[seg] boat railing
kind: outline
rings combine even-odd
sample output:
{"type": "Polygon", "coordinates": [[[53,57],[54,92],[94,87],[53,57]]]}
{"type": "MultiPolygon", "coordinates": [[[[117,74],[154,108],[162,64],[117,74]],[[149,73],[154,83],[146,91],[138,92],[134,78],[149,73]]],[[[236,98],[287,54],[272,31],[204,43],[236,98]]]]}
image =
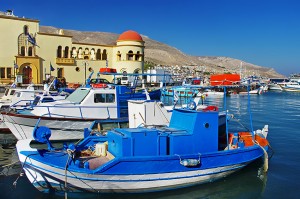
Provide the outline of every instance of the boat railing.
{"type": "MultiPolygon", "coordinates": [[[[30,109],[32,110],[37,108],[40,110],[41,114],[40,116],[51,117],[74,118],[78,118],[82,119],[89,118],[98,118],[99,116],[104,119],[114,117],[121,116],[122,118],[122,115],[126,114],[126,113],[128,106],[106,105],[107,106],[100,105],[102,106],[85,106],[75,105],[75,103],[63,103],[65,104],[60,104],[56,106],[39,105],[37,106],[28,106],[28,108],[23,109],[26,110],[30,109]],[[69,111],[66,109],[71,109],[74,111],[69,111]],[[125,112],[121,112],[125,110],[126,110],[125,112]],[[62,114],[64,112],[67,114],[62,114]],[[94,114],[91,113],[93,112],[94,114]]],[[[23,111],[21,110],[18,112],[20,113],[23,111]]],[[[15,104],[14,106],[10,106],[12,107],[16,107],[15,104]]]]}

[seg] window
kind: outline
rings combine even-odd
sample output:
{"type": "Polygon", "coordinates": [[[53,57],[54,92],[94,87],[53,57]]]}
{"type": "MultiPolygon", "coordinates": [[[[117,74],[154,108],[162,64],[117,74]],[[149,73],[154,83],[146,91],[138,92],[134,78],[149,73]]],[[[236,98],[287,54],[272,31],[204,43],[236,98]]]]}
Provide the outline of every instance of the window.
{"type": "Polygon", "coordinates": [[[101,50],[99,48],[96,53],[96,60],[101,60],[101,50]]]}
{"type": "Polygon", "coordinates": [[[6,77],[8,78],[12,78],[12,68],[7,68],[6,73],[6,77]]]}
{"type": "Polygon", "coordinates": [[[9,89],[5,89],[4,97],[5,96],[7,96],[9,91],[9,89]]]}
{"type": "Polygon", "coordinates": [[[108,80],[100,78],[96,78],[98,79],[91,79],[90,83],[94,84],[103,83],[109,84],[110,82],[108,80]]]}
{"type": "Polygon", "coordinates": [[[11,96],[15,94],[16,90],[11,90],[10,94],[8,95],[12,95],[11,96]]]}
{"type": "Polygon", "coordinates": [[[64,52],[64,58],[69,58],[69,48],[70,47],[66,46],[64,52]]]}
{"type": "Polygon", "coordinates": [[[29,32],[28,27],[26,24],[23,28],[23,32],[26,36],[29,32]]]}
{"type": "Polygon", "coordinates": [[[30,47],[28,49],[28,56],[33,56],[33,49],[34,48],[30,47]]]}
{"type": "Polygon", "coordinates": [[[107,51],[105,50],[103,50],[102,56],[102,60],[107,60],[107,51]]]}
{"type": "Polygon", "coordinates": [[[130,50],[127,55],[127,60],[131,60],[132,62],[133,58],[133,51],[130,50]]]}
{"type": "Polygon", "coordinates": [[[62,58],[62,46],[58,46],[57,53],[57,58],[62,58]]]}
{"type": "Polygon", "coordinates": [[[119,50],[117,53],[117,61],[121,61],[121,54],[119,50]]]}
{"type": "Polygon", "coordinates": [[[1,78],[5,78],[5,68],[0,68],[0,76],[1,78]]]}
{"type": "Polygon", "coordinates": [[[25,46],[21,46],[21,54],[20,52],[21,56],[25,56],[25,46]]]}
{"type": "Polygon", "coordinates": [[[83,89],[79,88],[77,89],[73,92],[73,93],[69,95],[66,99],[67,100],[74,103],[81,103],[85,98],[88,94],[90,90],[88,89],[83,89]]]}
{"type": "Polygon", "coordinates": [[[57,68],[57,77],[59,78],[63,78],[64,74],[63,68],[57,68]]]}
{"type": "Polygon", "coordinates": [[[115,94],[95,94],[94,97],[94,103],[114,103],[115,101],[115,94]]]}

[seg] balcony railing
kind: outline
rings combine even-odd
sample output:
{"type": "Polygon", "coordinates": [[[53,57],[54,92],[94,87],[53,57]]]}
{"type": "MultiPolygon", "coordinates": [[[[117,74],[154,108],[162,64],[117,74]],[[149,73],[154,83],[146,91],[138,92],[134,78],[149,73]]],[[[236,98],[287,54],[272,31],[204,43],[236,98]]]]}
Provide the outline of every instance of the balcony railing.
{"type": "Polygon", "coordinates": [[[75,65],[75,59],[73,58],[56,58],[56,64],[69,65],[75,65]]]}

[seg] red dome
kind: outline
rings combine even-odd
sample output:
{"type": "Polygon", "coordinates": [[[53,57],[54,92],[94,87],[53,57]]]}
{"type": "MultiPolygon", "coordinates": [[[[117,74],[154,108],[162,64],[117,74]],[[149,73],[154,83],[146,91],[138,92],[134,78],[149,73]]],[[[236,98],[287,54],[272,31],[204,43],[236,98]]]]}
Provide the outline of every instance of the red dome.
{"type": "Polygon", "coordinates": [[[140,34],[134,31],[130,30],[125,32],[124,32],[119,36],[118,41],[122,41],[126,40],[129,41],[127,40],[132,41],[143,41],[143,40],[140,34]]]}

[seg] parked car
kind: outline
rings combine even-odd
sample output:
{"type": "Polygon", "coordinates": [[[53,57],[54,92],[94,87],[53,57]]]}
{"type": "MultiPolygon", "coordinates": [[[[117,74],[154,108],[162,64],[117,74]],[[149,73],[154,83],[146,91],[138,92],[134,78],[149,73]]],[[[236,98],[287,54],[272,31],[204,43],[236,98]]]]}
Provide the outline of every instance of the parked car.
{"type": "Polygon", "coordinates": [[[99,84],[102,83],[109,84],[111,83],[107,80],[103,78],[94,78],[96,79],[91,79],[90,82],[90,84],[99,84]]]}

